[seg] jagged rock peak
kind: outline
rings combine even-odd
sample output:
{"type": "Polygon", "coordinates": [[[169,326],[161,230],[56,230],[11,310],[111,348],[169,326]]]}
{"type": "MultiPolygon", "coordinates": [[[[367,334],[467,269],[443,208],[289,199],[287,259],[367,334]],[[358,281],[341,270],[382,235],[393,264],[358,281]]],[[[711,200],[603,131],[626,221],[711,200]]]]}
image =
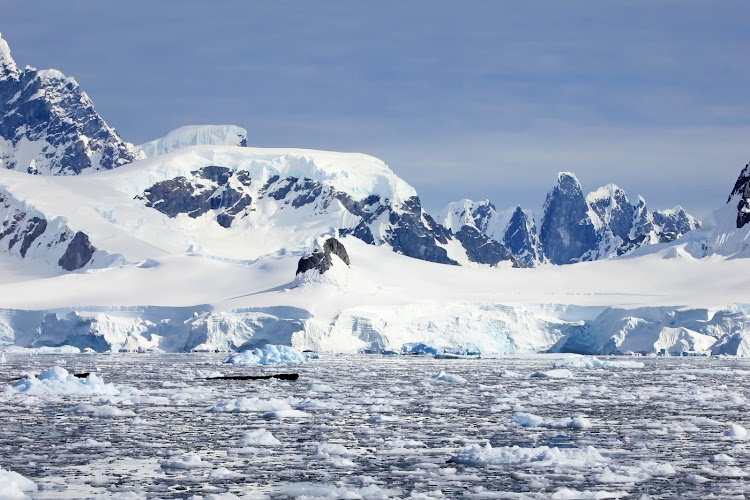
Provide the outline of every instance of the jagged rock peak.
{"type": "Polygon", "coordinates": [[[18,79],[20,73],[11,55],[10,49],[6,41],[2,38],[2,34],[0,32],[0,79],[5,79],[9,78],[18,79]]]}
{"type": "Polygon", "coordinates": [[[750,222],[750,162],[742,170],[728,199],[728,203],[734,199],[739,198],[737,205],[738,214],[737,212],[736,227],[739,229],[743,227],[750,222]]]}
{"type": "Polygon", "coordinates": [[[348,266],[351,264],[348,254],[344,246],[340,241],[333,237],[329,237],[321,246],[318,240],[311,254],[300,259],[297,266],[296,276],[311,270],[316,270],[321,274],[327,272],[333,265],[333,260],[332,255],[336,255],[341,260],[348,266]]]}
{"type": "Polygon", "coordinates": [[[740,174],[737,180],[733,189],[728,198],[727,203],[731,202],[733,198],[739,195],[743,195],[746,186],[750,180],[750,161],[743,169],[740,174]]]}
{"type": "Polygon", "coordinates": [[[233,125],[188,125],[176,129],[170,132],[164,137],[139,145],[138,148],[145,153],[147,157],[151,157],[169,153],[184,147],[200,145],[222,145],[247,147],[247,131],[243,128],[233,125]]]}
{"type": "Polygon", "coordinates": [[[558,180],[556,188],[563,192],[562,193],[570,195],[574,195],[582,192],[581,184],[575,175],[571,172],[558,172],[558,180]]]}
{"type": "Polygon", "coordinates": [[[129,163],[144,156],[135,146],[122,140],[114,129],[108,126],[96,111],[92,102],[75,80],[56,70],[39,70],[29,67],[20,72],[12,59],[7,43],[0,37],[0,168],[12,169],[34,174],[68,175],[80,173],[85,170],[97,170],[110,169],[129,163]]]}

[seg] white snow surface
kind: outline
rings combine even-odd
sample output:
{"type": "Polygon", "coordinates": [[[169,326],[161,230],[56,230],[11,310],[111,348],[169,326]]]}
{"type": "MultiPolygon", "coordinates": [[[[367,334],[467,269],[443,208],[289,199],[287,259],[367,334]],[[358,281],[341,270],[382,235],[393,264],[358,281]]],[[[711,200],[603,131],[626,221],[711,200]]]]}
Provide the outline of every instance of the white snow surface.
{"type": "Polygon", "coordinates": [[[649,246],[624,259],[525,269],[447,266],[412,259],[348,236],[342,239],[353,265],[336,265],[325,275],[295,277],[296,263],[324,234],[335,235],[337,227],[348,227],[348,211],[327,209],[322,216],[311,206],[297,213],[272,199],[226,229],[209,216],[170,218],[134,198],[158,182],[185,175],[212,164],[245,171],[260,186],[273,176],[311,178],[360,200],[375,193],[397,205],[417,193],[379,160],[365,155],[289,149],[267,149],[212,145],[187,147],[109,171],[76,176],[42,177],[6,171],[0,185],[14,210],[26,217],[43,216],[62,233],[84,230],[97,250],[90,265],[76,273],[64,274],[54,265],[64,249],[45,239],[29,247],[26,259],[4,253],[0,266],[0,344],[27,347],[56,347],[68,344],[100,350],[157,351],[232,351],[273,344],[317,351],[344,352],[399,350],[407,343],[421,343],[438,352],[526,353],[565,348],[559,342],[575,337],[566,348],[596,354],[706,352],[750,355],[750,308],[747,304],[749,260],[745,241],[748,231],[733,230],[732,206],[717,211],[707,229],[697,230],[670,244],[649,246]]]}
{"type": "Polygon", "coordinates": [[[233,125],[189,125],[181,127],[169,132],[166,136],[137,146],[147,157],[151,157],[166,154],[179,149],[190,146],[205,145],[240,146],[247,141],[247,132],[244,128],[233,125]]]}

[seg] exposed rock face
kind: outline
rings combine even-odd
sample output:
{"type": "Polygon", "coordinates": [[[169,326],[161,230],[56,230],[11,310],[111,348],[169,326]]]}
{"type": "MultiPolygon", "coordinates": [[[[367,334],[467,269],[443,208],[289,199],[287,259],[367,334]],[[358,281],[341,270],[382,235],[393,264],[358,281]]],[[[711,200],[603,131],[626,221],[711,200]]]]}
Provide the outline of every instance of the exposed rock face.
{"type": "Polygon", "coordinates": [[[160,182],[145,191],[140,198],[146,200],[146,206],[151,207],[171,217],[175,217],[182,212],[192,218],[196,218],[210,211],[215,211],[217,223],[226,228],[230,226],[235,216],[252,204],[252,198],[248,192],[251,184],[251,179],[246,171],[232,171],[226,167],[208,166],[191,173],[196,177],[180,177],[160,182]]]}
{"type": "Polygon", "coordinates": [[[57,264],[66,271],[73,271],[84,267],[91,259],[96,249],[91,244],[88,237],[85,233],[78,231],[75,235],[57,264]]]}
{"type": "Polygon", "coordinates": [[[296,274],[298,275],[307,271],[315,269],[322,275],[332,267],[333,263],[332,255],[337,255],[346,265],[351,265],[348,254],[343,244],[335,238],[332,237],[327,239],[321,248],[316,248],[313,253],[299,260],[296,274]]]}
{"type": "Polygon", "coordinates": [[[490,238],[473,226],[464,225],[455,235],[467,251],[467,255],[471,261],[483,264],[493,265],[503,261],[510,261],[514,267],[526,267],[526,265],[520,262],[506,247],[490,238]]]}
{"type": "Polygon", "coordinates": [[[596,231],[586,199],[582,192],[580,184],[575,176],[569,173],[560,173],[558,179],[558,183],[548,195],[544,207],[539,237],[545,255],[552,264],[567,264],[578,261],[583,255],[597,247],[598,240],[596,231]]]}
{"type": "Polygon", "coordinates": [[[509,251],[527,267],[532,267],[541,260],[539,252],[540,246],[535,223],[533,217],[524,212],[519,205],[514,211],[504,233],[502,242],[509,251]]]}
{"type": "Polygon", "coordinates": [[[11,56],[6,42],[0,37],[0,166],[29,173],[62,175],[77,174],[87,169],[98,170],[111,169],[131,162],[143,155],[135,146],[122,140],[114,129],[109,127],[97,113],[91,100],[79,87],[76,81],[55,70],[38,71],[32,68],[18,70],[11,56]]]}
{"type": "Polygon", "coordinates": [[[420,199],[415,196],[396,206],[376,195],[371,195],[359,200],[332,187],[307,178],[273,176],[262,182],[251,179],[247,171],[218,166],[209,166],[194,171],[188,176],[182,176],[156,183],[138,196],[146,205],[172,218],[183,213],[194,219],[208,213],[224,228],[232,227],[235,221],[257,211],[270,217],[298,217],[306,222],[310,218],[330,218],[332,214],[343,213],[334,223],[340,224],[339,219],[346,223],[336,228],[341,235],[352,235],[368,243],[377,245],[388,244],[395,251],[414,258],[440,263],[457,264],[442,246],[455,236],[422,210],[420,199]]]}
{"type": "Polygon", "coordinates": [[[734,199],[738,199],[737,206],[738,212],[736,222],[736,227],[739,229],[745,226],[750,220],[750,163],[748,163],[741,172],[729,197],[727,202],[730,203],[734,199]]]}
{"type": "Polygon", "coordinates": [[[503,244],[513,256],[525,265],[531,267],[544,262],[563,264],[601,259],[625,254],[643,245],[669,242],[700,226],[699,222],[678,206],[670,210],[649,212],[644,199],[640,197],[637,204],[631,204],[623,190],[612,184],[600,188],[584,197],[579,182],[572,173],[560,173],[557,184],[548,194],[542,215],[542,227],[538,230],[532,213],[517,207],[511,210],[498,211],[488,200],[477,202],[463,200],[448,205],[440,214],[440,220],[447,227],[466,239],[465,233],[472,234],[471,230],[463,231],[463,227],[475,228],[493,240],[503,244]]]}
{"type": "Polygon", "coordinates": [[[49,220],[41,213],[27,206],[23,202],[16,199],[9,193],[0,188],[0,247],[0,251],[24,259],[41,259],[53,265],[57,265],[68,271],[79,269],[89,263],[96,249],[88,242],[88,236],[81,232],[74,234],[61,217],[49,220]]]}

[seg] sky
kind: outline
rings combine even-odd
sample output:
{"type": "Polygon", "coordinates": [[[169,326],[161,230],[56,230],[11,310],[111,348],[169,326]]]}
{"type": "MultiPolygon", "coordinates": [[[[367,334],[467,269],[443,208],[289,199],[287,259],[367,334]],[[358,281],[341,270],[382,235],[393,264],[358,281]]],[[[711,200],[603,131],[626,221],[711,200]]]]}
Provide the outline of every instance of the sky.
{"type": "Polygon", "coordinates": [[[499,209],[516,205],[539,210],[559,171],[574,171],[586,192],[611,182],[625,189],[632,201],[642,194],[652,209],[681,205],[700,219],[725,202],[740,170],[750,159],[750,29],[750,3],[745,0],[675,0],[467,1],[257,1],[131,0],[124,2],[3,0],[0,30],[19,66],[58,69],[77,80],[102,116],[124,139],[137,144],[163,136],[172,129],[188,124],[236,124],[248,130],[248,144],[261,147],[292,147],[361,152],[377,156],[417,189],[425,208],[434,211],[459,198],[490,199],[499,209]]]}

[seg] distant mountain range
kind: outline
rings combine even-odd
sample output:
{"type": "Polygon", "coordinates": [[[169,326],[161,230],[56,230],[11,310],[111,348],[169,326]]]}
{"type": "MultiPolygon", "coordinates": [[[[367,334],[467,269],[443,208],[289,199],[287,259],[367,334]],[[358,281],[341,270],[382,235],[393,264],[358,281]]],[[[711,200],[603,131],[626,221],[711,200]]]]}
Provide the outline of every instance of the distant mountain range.
{"type": "MultiPolygon", "coordinates": [[[[288,150],[239,149],[248,144],[245,130],[235,126],[187,126],[139,147],[125,141],[97,113],[93,104],[74,80],[55,70],[17,69],[6,42],[0,37],[0,166],[29,174],[63,176],[110,170],[144,159],[144,168],[158,164],[161,170],[131,196],[142,206],[159,212],[170,219],[212,221],[219,230],[284,227],[288,240],[278,245],[261,245],[263,251],[300,248],[309,243],[315,231],[354,235],[367,243],[387,246],[407,256],[438,263],[500,265],[531,267],[547,263],[559,265],[621,256],[646,245],[670,242],[701,225],[681,208],[650,211],[640,196],[634,204],[616,185],[608,185],[585,196],[575,175],[563,172],[547,196],[541,215],[516,207],[500,211],[490,201],[476,202],[465,200],[453,203],[433,217],[425,211],[415,190],[396,175],[382,162],[367,156],[288,150]],[[231,155],[216,156],[216,147],[237,147],[231,155]],[[200,152],[181,153],[192,146],[205,146],[200,152]]],[[[0,183],[1,211],[6,221],[0,234],[0,249],[22,258],[39,257],[69,271],[110,261],[94,258],[106,246],[86,223],[73,228],[64,209],[46,211],[30,200],[16,197],[6,183],[0,183]]],[[[749,193],[741,192],[741,177],[731,196],[743,196],[738,221],[750,221],[749,193]]],[[[106,254],[124,256],[128,251],[108,248],[106,254]]],[[[101,201],[103,211],[111,200],[101,201]]]]}
{"type": "Polygon", "coordinates": [[[584,196],[579,182],[573,173],[559,173],[557,183],[547,195],[538,227],[533,212],[517,207],[500,211],[488,200],[477,202],[463,200],[449,204],[436,218],[448,228],[459,233],[467,228],[475,229],[502,244],[526,265],[531,267],[545,262],[560,265],[620,256],[642,246],[673,241],[687,232],[700,227],[700,223],[679,206],[669,210],[649,211],[643,198],[639,196],[636,204],[631,203],[623,190],[612,183],[584,196]]]}
{"type": "Polygon", "coordinates": [[[506,353],[559,351],[609,354],[699,351],[750,356],[750,306],[745,305],[747,261],[750,251],[750,164],[741,171],[727,201],[701,224],[680,208],[652,211],[640,197],[631,202],[622,189],[610,184],[585,196],[574,174],[560,173],[539,214],[517,207],[499,210],[489,201],[459,200],[437,214],[427,214],[415,189],[394,173],[383,161],[363,154],[248,147],[246,130],[231,125],[187,126],[140,146],[126,142],[105,122],[75,81],[54,70],[18,69],[4,40],[0,39],[0,232],[0,346],[54,347],[67,345],[97,350],[236,350],[271,343],[336,352],[382,352],[420,344],[456,352],[506,353]],[[340,239],[334,256],[313,252],[328,235],[340,239]],[[330,268],[325,275],[315,274],[322,258],[330,268]]]}

